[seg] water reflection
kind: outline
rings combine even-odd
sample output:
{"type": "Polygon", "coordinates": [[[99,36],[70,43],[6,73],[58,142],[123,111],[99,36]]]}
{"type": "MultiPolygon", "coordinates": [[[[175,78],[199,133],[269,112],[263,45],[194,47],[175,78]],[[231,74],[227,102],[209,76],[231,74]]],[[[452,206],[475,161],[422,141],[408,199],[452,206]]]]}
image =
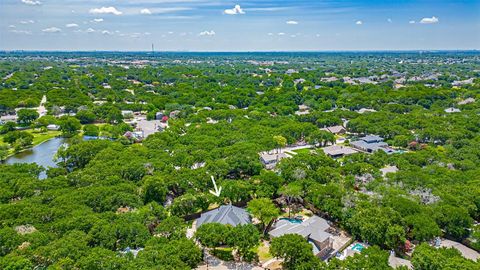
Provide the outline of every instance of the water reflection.
{"type": "MultiPolygon", "coordinates": [[[[57,166],[54,160],[54,157],[59,147],[65,143],[65,138],[54,138],[47,141],[30,149],[23,151],[12,156],[6,159],[6,164],[25,163],[36,163],[41,166],[47,169],[50,167],[57,167],[57,166]]],[[[46,173],[42,172],[39,177],[42,179],[46,178],[46,173]]]]}

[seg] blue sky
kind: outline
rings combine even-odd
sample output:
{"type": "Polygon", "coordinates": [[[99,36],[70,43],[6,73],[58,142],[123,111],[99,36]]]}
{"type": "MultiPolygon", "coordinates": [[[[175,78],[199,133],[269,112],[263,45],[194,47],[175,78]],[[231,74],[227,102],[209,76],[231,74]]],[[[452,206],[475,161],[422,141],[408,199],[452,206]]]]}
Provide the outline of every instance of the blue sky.
{"type": "Polygon", "coordinates": [[[0,50],[149,50],[154,42],[156,50],[181,51],[233,51],[372,50],[460,49],[480,49],[480,0],[474,1],[416,1],[400,0],[396,1],[288,0],[230,1],[186,0],[0,0],[0,50]]]}

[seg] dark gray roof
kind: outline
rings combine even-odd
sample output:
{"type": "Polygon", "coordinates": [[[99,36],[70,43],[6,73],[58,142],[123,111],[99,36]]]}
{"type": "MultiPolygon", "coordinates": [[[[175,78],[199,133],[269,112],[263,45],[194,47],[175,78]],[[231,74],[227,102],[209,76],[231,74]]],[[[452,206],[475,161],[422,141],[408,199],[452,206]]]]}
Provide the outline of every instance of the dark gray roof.
{"type": "Polygon", "coordinates": [[[216,209],[203,213],[200,218],[198,218],[196,224],[197,228],[206,223],[212,223],[229,224],[233,226],[242,225],[251,223],[250,217],[248,213],[244,209],[230,205],[223,205],[216,209]]]}
{"type": "Polygon", "coordinates": [[[356,141],[350,142],[350,146],[351,145],[357,148],[363,149],[367,149],[373,152],[374,151],[380,150],[380,148],[383,148],[388,146],[388,144],[384,142],[375,142],[369,143],[363,140],[358,140],[360,141],[356,141]]]}
{"type": "Polygon", "coordinates": [[[359,140],[366,141],[364,142],[371,143],[380,142],[384,140],[382,137],[375,135],[367,135],[367,136],[359,138],[359,140]]]}

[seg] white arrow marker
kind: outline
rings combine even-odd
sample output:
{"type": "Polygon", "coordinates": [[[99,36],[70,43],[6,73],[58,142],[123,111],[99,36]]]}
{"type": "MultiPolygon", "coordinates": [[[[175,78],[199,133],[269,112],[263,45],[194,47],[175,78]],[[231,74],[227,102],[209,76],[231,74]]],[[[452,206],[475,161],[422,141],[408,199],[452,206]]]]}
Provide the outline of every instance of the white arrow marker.
{"type": "Polygon", "coordinates": [[[215,196],[219,197],[222,189],[222,187],[218,188],[217,187],[215,180],[213,176],[211,176],[211,179],[215,189],[215,191],[209,190],[209,192],[215,196]]]}

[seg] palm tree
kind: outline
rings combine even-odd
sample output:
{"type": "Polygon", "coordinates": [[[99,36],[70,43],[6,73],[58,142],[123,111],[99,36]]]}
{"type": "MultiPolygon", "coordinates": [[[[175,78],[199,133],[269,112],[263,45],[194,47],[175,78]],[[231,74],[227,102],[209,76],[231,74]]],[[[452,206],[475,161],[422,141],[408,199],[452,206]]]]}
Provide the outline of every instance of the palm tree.
{"type": "Polygon", "coordinates": [[[284,197],[288,207],[288,213],[289,219],[291,216],[291,204],[296,201],[300,201],[302,198],[303,193],[303,189],[301,185],[296,183],[291,183],[285,186],[284,186],[280,189],[279,193],[284,197]]]}

